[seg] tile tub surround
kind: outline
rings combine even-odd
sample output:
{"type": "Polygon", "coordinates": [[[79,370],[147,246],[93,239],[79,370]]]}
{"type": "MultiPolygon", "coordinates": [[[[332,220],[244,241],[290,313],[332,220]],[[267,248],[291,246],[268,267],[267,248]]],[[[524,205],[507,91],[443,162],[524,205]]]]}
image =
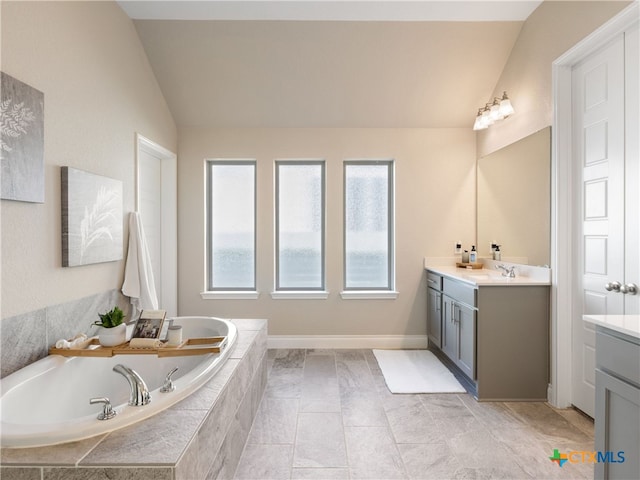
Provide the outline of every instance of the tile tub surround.
{"type": "Polygon", "coordinates": [[[153,417],[108,434],[81,441],[48,447],[23,449],[2,449],[0,460],[0,475],[3,480],[33,479],[44,480],[68,480],[83,479],[100,480],[151,479],[182,480],[232,478],[247,438],[267,382],[267,320],[240,319],[231,321],[238,327],[238,339],[230,358],[212,380],[186,399],[153,417]]]}
{"type": "Polygon", "coordinates": [[[89,333],[96,330],[90,325],[98,319],[98,313],[103,313],[118,305],[124,312],[126,321],[130,320],[130,307],[129,298],[124,296],[120,291],[115,289],[61,304],[50,306],[42,309],[19,315],[2,319],[0,325],[0,379],[48,355],[49,348],[54,345],[57,340],[63,338],[71,338],[78,333],[89,333]]]}
{"type": "Polygon", "coordinates": [[[270,367],[266,390],[235,475],[236,480],[277,479],[370,479],[374,480],[407,479],[500,478],[513,480],[536,479],[593,479],[593,464],[572,464],[561,467],[549,460],[555,447],[564,453],[571,451],[593,451],[593,421],[572,409],[558,410],[543,402],[477,402],[469,394],[390,394],[372,350],[281,350],[268,350],[270,367]]]}

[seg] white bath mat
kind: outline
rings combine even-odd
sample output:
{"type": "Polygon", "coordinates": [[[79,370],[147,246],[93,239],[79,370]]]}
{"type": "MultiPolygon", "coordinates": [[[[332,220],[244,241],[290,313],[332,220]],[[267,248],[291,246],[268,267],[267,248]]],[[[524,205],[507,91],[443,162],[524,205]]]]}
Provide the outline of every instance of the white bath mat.
{"type": "Polygon", "coordinates": [[[466,391],[454,376],[440,361],[433,353],[427,350],[374,350],[373,352],[383,373],[387,386],[392,393],[462,393],[466,391]]]}

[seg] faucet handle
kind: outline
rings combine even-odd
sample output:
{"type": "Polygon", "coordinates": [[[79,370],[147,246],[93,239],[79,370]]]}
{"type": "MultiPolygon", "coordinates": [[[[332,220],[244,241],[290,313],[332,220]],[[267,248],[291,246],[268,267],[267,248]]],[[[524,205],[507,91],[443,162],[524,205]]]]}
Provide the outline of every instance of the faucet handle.
{"type": "Polygon", "coordinates": [[[113,409],[109,399],[106,397],[97,397],[95,398],[91,398],[89,401],[90,404],[95,404],[100,403],[104,404],[103,406],[103,410],[97,417],[98,420],[108,420],[116,416],[117,412],[113,409]]]}
{"type": "Polygon", "coordinates": [[[173,374],[177,372],[179,368],[178,367],[174,367],[167,375],[164,382],[163,386],[160,390],[161,393],[167,393],[171,392],[175,390],[175,386],[172,381],[171,378],[173,374]]]}

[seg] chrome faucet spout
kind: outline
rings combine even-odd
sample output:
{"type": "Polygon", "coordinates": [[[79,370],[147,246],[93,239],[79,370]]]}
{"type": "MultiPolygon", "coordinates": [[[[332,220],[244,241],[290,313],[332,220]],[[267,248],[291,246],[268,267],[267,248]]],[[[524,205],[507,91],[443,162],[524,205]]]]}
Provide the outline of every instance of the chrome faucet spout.
{"type": "Polygon", "coordinates": [[[502,276],[511,278],[515,278],[516,277],[515,270],[515,266],[507,267],[505,265],[499,264],[497,266],[496,264],[496,269],[500,269],[503,270],[502,276]]]}
{"type": "Polygon", "coordinates": [[[147,405],[151,400],[151,395],[146,384],[140,375],[132,369],[121,364],[117,364],[112,370],[124,376],[127,380],[130,386],[130,391],[129,406],[140,406],[147,405]]]}

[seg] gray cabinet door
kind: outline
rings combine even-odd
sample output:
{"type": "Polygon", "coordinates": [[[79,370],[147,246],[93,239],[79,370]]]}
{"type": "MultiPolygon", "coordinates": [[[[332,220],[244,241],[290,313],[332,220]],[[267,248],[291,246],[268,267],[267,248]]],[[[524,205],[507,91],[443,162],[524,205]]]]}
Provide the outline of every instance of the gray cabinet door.
{"type": "Polygon", "coordinates": [[[595,449],[604,455],[608,455],[607,461],[595,463],[595,479],[640,479],[640,461],[638,453],[638,445],[640,445],[640,388],[617,378],[599,369],[596,369],[596,397],[595,406],[596,410],[595,423],[595,449]]]}
{"type": "Polygon", "coordinates": [[[460,369],[471,379],[476,380],[475,360],[476,356],[476,310],[465,305],[455,304],[454,318],[458,328],[458,353],[456,362],[460,369]]]}
{"type": "Polygon", "coordinates": [[[438,348],[442,347],[441,337],[442,325],[442,317],[441,313],[442,299],[442,294],[438,291],[429,287],[427,300],[428,304],[427,319],[427,332],[430,341],[435,344],[438,348]]]}
{"type": "Polygon", "coordinates": [[[446,295],[442,295],[442,336],[441,334],[442,345],[441,349],[452,361],[456,362],[458,345],[458,331],[457,326],[454,322],[453,313],[453,307],[455,303],[451,298],[446,295]]]}

